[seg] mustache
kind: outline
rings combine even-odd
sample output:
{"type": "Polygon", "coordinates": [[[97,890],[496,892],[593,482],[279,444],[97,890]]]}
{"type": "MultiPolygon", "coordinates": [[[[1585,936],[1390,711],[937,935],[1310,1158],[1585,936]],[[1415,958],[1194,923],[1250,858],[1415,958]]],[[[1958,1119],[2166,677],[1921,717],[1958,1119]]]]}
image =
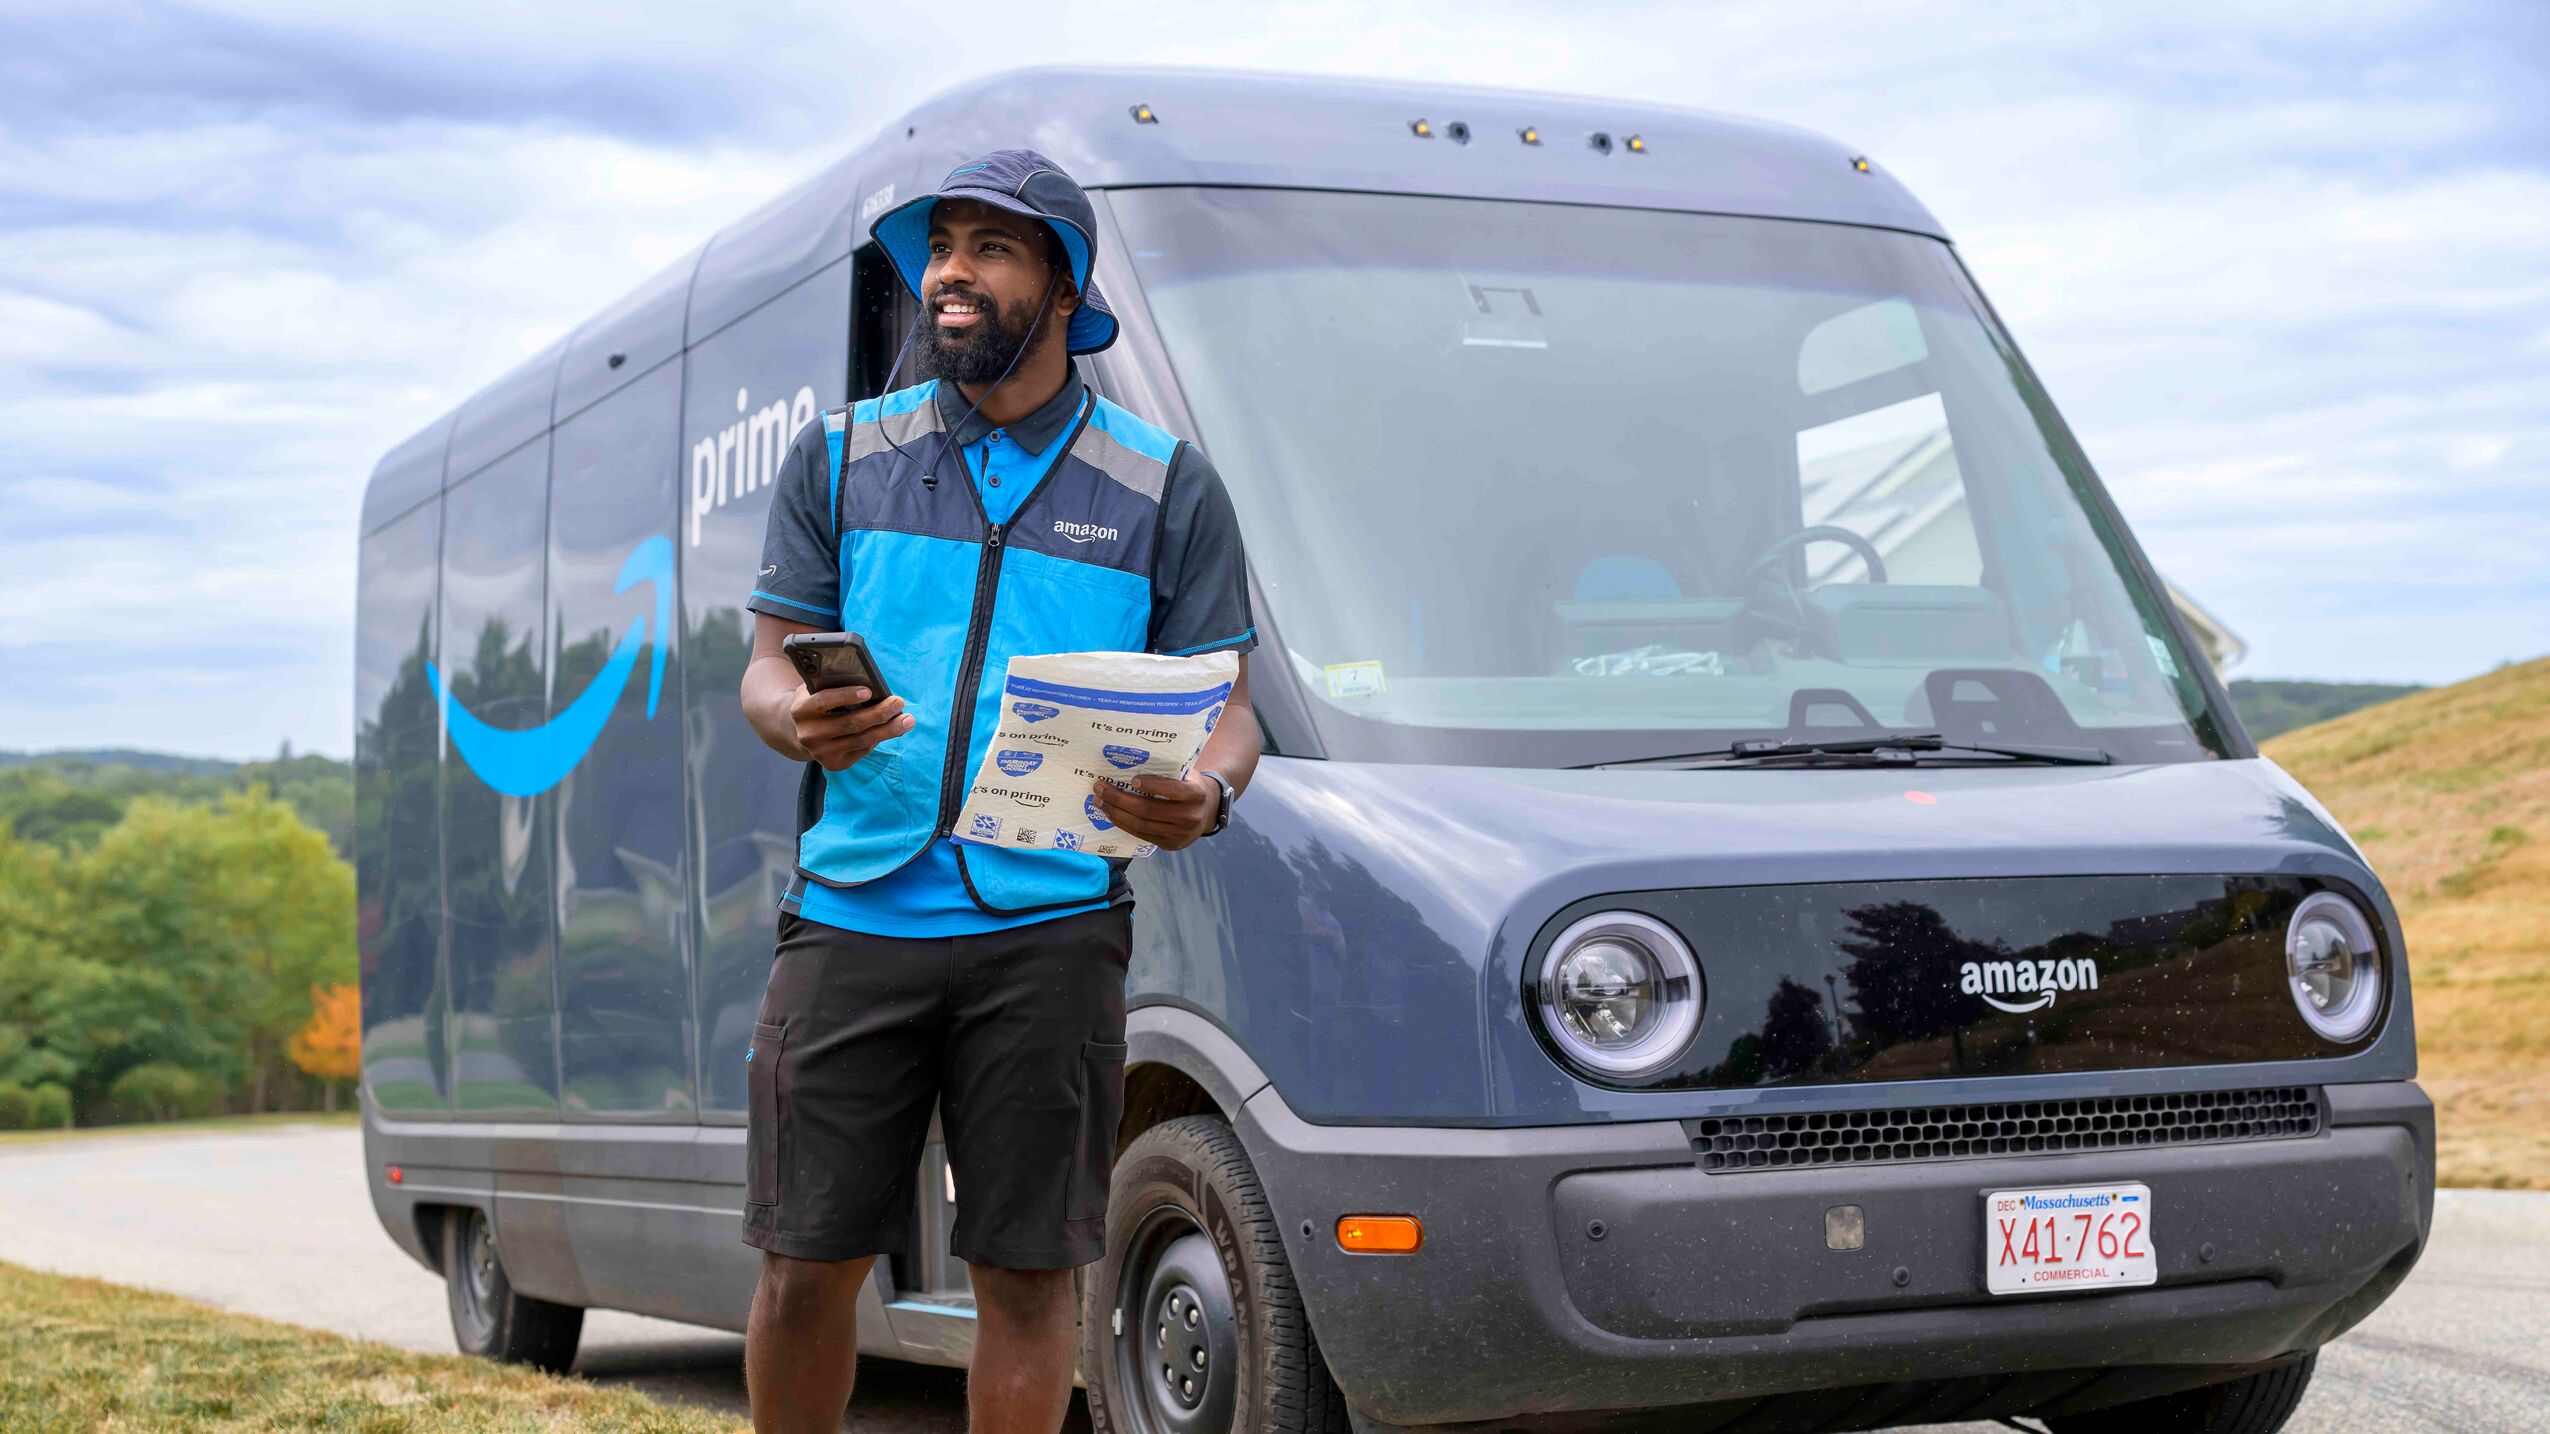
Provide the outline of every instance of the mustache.
{"type": "Polygon", "coordinates": [[[960,286],[942,286],[931,294],[928,306],[929,311],[934,313],[943,301],[952,300],[964,302],[988,314],[996,315],[1000,312],[998,304],[991,296],[960,286]]]}

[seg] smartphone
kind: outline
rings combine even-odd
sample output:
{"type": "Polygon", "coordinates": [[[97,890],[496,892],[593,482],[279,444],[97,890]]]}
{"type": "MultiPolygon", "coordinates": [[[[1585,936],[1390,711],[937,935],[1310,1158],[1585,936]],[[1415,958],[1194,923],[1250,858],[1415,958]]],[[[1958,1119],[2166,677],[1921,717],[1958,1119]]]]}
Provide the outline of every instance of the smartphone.
{"type": "Polygon", "coordinates": [[[783,640],[783,652],[797,669],[810,692],[857,686],[869,689],[868,701],[857,704],[853,711],[882,701],[893,694],[863,639],[858,633],[794,633],[783,640]]]}

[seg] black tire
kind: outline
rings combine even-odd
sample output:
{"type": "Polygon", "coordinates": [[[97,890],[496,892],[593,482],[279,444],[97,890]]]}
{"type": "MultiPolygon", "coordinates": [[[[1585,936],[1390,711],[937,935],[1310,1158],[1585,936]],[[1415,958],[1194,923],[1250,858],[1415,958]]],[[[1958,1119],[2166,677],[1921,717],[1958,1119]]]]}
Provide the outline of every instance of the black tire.
{"type": "Polygon", "coordinates": [[[2316,1352],[2304,1358],[2219,1384],[2079,1415],[2046,1420],[2052,1434],[2150,1434],[2154,1431],[2181,1431],[2185,1434],[2274,1434],[2286,1424],[2304,1397],[2316,1366],[2316,1352]]]}
{"type": "Polygon", "coordinates": [[[486,1216],[475,1208],[455,1207],[448,1212],[442,1243],[448,1307],[456,1344],[464,1354],[561,1373],[571,1367],[579,1341],[585,1310],[515,1293],[500,1263],[486,1216]]]}
{"type": "Polygon", "coordinates": [[[1276,1220],[1245,1152],[1232,1131],[1217,1118],[1199,1116],[1167,1121],[1138,1137],[1118,1160],[1109,1193],[1107,1253],[1084,1279],[1081,1358],[1094,1434],[1349,1434],[1346,1406],[1322,1358],[1292,1276],[1276,1220]]]}

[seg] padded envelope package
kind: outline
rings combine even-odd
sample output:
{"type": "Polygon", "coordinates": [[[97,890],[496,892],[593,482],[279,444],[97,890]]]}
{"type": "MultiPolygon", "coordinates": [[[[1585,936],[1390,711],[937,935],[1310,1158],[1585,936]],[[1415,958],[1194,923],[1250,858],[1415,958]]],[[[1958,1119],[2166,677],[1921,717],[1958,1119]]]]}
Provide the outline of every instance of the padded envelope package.
{"type": "Polygon", "coordinates": [[[1108,824],[1091,788],[1101,778],[1123,785],[1146,773],[1182,778],[1205,743],[1232,691],[1240,659],[1228,651],[1186,657],[1100,652],[1012,658],[1001,698],[999,726],[957,819],[956,837],[985,845],[1077,851],[1107,857],[1144,857],[1157,849],[1108,824]]]}

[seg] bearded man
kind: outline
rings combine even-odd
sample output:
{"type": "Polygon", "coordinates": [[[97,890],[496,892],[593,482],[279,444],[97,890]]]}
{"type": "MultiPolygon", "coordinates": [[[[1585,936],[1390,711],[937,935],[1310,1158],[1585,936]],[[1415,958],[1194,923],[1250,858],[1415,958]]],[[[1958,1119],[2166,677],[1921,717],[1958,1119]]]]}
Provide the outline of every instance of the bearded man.
{"type": "MultiPolygon", "coordinates": [[[[765,1252],[748,1332],[747,1373],[756,1430],[837,1430],[853,1384],[856,1299],[877,1255],[905,1253],[919,1154],[937,1108],[959,1198],[951,1247],[969,1268],[977,1326],[968,1396],[973,1430],[1052,1434],[1066,1413],[1075,1358],[1072,1269],[1099,1259],[1122,1095],[1131,905],[1121,863],[1085,854],[972,845],[952,836],[957,811],[995,730],[1007,658],[1069,651],[1246,652],[1254,646],[1237,522],[1218,475],[1195,448],[1091,392],[1072,359],[1112,343],[1117,325],[1090,277],[1095,215],[1080,185],[1033,151],[1003,150],[953,170],[937,191],[882,214],[870,231],[922,307],[913,343],[928,381],[822,415],[795,438],[772,500],[741,706],[764,742],[806,767],[796,874],[781,901],[775,962],[752,1043],[745,1239],[765,1252]],[[875,704],[858,688],[809,692],[781,646],[792,632],[858,631],[895,695],[875,704]]],[[[1221,831],[1261,752],[1243,657],[1227,710],[1186,778],[1093,785],[1090,814],[1168,850],[1221,831]]]]}

